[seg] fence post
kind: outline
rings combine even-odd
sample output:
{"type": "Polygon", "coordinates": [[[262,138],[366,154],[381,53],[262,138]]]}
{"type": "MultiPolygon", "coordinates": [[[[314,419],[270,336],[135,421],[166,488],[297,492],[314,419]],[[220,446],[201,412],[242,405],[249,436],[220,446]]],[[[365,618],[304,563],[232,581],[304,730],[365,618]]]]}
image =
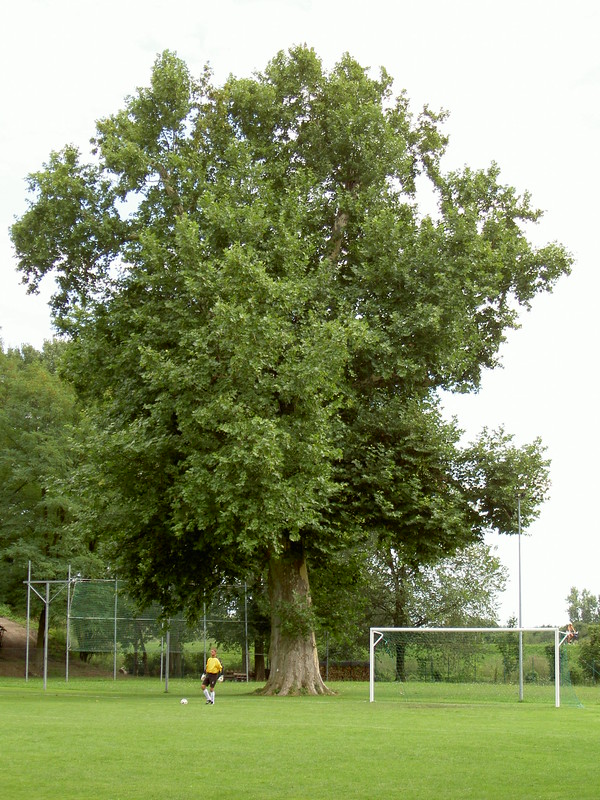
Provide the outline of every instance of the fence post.
{"type": "Polygon", "coordinates": [[[206,640],[207,630],[206,607],[206,602],[204,599],[203,608],[203,659],[204,657],[203,664],[203,671],[206,664],[207,658],[207,649],[206,640]]]}
{"type": "Polygon", "coordinates": [[[117,681],[116,680],[117,674],[117,640],[118,636],[117,627],[118,601],[118,578],[115,578],[115,589],[114,612],[114,627],[113,650],[113,680],[117,681]]]}
{"type": "Polygon", "coordinates": [[[249,657],[248,634],[248,621],[247,598],[247,584],[248,583],[244,582],[244,594],[245,626],[245,656],[246,678],[246,682],[250,681],[249,680],[249,657]]]}
{"type": "Polygon", "coordinates": [[[31,584],[31,562],[29,559],[28,566],[27,595],[27,611],[26,634],[26,653],[25,676],[26,683],[28,682],[29,670],[29,654],[30,632],[30,606],[31,584]]]}
{"type": "Polygon", "coordinates": [[[555,644],[554,642],[555,650],[555,707],[560,707],[560,678],[561,674],[560,663],[561,655],[560,650],[559,629],[556,627],[554,632],[555,638],[555,644]]]}
{"type": "Polygon", "coordinates": [[[167,628],[166,637],[166,648],[165,671],[165,693],[168,693],[169,673],[170,649],[170,620],[168,620],[169,627],[167,628]]]}
{"type": "Polygon", "coordinates": [[[65,671],[65,682],[68,683],[69,677],[69,663],[70,641],[70,614],[71,592],[71,566],[69,563],[68,568],[67,598],[67,609],[66,632],[66,648],[65,671]]]}
{"type": "Polygon", "coordinates": [[[47,687],[48,659],[48,648],[49,626],[50,593],[49,585],[49,581],[46,581],[45,618],[44,645],[43,679],[44,691],[47,687]]]}

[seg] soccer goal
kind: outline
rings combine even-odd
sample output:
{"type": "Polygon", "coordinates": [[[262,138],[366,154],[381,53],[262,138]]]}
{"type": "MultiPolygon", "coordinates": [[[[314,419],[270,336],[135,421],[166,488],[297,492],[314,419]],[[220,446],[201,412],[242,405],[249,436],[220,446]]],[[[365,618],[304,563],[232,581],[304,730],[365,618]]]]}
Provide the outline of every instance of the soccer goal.
{"type": "Polygon", "coordinates": [[[535,702],[553,702],[559,708],[561,700],[561,673],[567,669],[564,644],[568,637],[557,628],[380,628],[370,628],[370,699],[400,699],[412,702],[496,702],[520,700],[535,702]]]}

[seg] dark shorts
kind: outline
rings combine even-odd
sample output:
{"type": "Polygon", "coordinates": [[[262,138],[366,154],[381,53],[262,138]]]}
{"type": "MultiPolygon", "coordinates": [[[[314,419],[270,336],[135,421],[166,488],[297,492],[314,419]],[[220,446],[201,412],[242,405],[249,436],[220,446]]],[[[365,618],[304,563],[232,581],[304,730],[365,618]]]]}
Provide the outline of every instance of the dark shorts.
{"type": "Polygon", "coordinates": [[[210,687],[214,689],[214,688],[219,676],[219,673],[205,673],[205,680],[203,681],[204,685],[210,685],[210,687]]]}

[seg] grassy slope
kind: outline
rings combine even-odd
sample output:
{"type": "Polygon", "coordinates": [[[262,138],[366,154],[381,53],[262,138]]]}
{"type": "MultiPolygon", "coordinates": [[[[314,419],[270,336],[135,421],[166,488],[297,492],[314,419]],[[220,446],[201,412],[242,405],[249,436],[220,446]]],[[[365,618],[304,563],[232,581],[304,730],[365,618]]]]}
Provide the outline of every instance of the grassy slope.
{"type": "Polygon", "coordinates": [[[520,703],[421,705],[384,700],[368,703],[368,684],[338,684],[336,698],[264,698],[253,695],[245,684],[222,684],[215,707],[206,707],[198,682],[171,681],[168,695],[159,681],[50,681],[45,693],[41,682],[0,678],[2,780],[0,795],[15,800],[34,797],[44,800],[92,797],[96,800],[180,800],[209,794],[222,800],[250,798],[351,799],[376,795],[430,800],[523,798],[597,800],[600,781],[597,741],[600,730],[600,692],[586,689],[582,708],[520,703]],[[178,702],[184,694],[190,701],[186,707],[178,702]]]}

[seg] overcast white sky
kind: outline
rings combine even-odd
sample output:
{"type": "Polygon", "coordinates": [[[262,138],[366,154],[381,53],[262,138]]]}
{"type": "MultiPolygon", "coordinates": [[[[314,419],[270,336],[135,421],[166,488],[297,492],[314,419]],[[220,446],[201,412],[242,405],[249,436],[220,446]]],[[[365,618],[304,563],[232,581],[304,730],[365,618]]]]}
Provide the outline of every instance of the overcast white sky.
{"type": "MultiPolygon", "coordinates": [[[[448,410],[457,414],[470,439],[484,426],[495,428],[503,423],[520,444],[541,435],[552,461],[552,491],[539,519],[522,539],[522,602],[524,626],[566,624],[566,597],[572,585],[600,595],[600,546],[597,508],[599,459],[597,350],[598,254],[598,213],[600,106],[600,4],[595,0],[501,0],[362,0],[95,0],[17,0],[1,3],[0,92],[0,335],[6,347],[29,343],[39,348],[52,333],[46,302],[50,287],[39,298],[26,295],[16,271],[7,228],[25,209],[25,175],[40,168],[51,151],[72,142],[87,152],[95,121],[121,108],[125,96],[148,83],[155,56],[165,48],[177,51],[196,75],[208,61],[220,83],[230,73],[242,76],[262,68],[277,51],[303,42],[313,47],[329,67],[346,51],[376,71],[382,64],[395,79],[397,92],[406,89],[415,113],[425,104],[451,112],[447,130],[451,138],[447,166],[487,167],[493,159],[501,166],[501,180],[531,193],[534,204],[546,212],[532,235],[537,244],[557,240],[566,245],[577,259],[572,276],[561,281],[553,294],[538,299],[501,351],[504,368],[488,374],[478,396],[448,400],[448,410]]],[[[501,603],[501,621],[518,612],[518,538],[503,538],[497,548],[512,577],[501,603]]]]}

